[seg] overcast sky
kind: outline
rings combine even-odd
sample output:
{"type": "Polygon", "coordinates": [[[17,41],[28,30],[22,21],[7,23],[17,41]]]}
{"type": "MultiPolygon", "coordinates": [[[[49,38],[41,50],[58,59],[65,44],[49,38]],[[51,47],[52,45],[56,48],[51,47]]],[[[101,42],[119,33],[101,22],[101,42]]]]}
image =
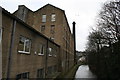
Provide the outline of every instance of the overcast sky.
{"type": "Polygon", "coordinates": [[[49,3],[50,4],[51,4],[62,9],[63,11],[64,9],[68,20],[68,22],[72,31],[72,22],[75,21],[76,23],[76,48],[78,51],[82,51],[85,50],[86,45],[87,41],[87,37],[90,31],[92,26],[94,26],[95,22],[95,19],[104,2],[109,1],[107,0],[3,0],[1,1],[0,2],[0,6],[1,6],[7,10],[8,11],[12,13],[16,10],[18,9],[18,5],[24,5],[26,6],[33,11],[34,11],[49,3]]]}

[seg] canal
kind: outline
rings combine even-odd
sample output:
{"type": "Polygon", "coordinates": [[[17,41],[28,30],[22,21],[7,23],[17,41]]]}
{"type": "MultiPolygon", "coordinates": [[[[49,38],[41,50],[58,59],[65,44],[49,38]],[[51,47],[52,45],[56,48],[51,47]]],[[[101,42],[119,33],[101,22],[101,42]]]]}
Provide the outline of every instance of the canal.
{"type": "Polygon", "coordinates": [[[77,71],[75,76],[75,80],[96,80],[96,76],[90,71],[88,65],[83,65],[79,66],[79,67],[77,71]]]}

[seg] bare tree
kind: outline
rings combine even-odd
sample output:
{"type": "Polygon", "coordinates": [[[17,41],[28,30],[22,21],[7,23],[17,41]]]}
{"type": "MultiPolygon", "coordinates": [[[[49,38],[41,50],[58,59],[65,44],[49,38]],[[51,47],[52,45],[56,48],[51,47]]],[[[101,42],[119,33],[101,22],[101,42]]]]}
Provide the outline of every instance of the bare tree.
{"type": "Polygon", "coordinates": [[[89,65],[91,70],[95,72],[96,72],[96,74],[99,80],[99,76],[101,78],[109,79],[107,80],[112,79],[119,80],[120,78],[119,73],[120,75],[120,67],[119,69],[120,63],[119,65],[120,59],[120,0],[114,0],[116,1],[112,1],[105,3],[101,11],[100,12],[98,19],[97,25],[95,26],[97,26],[96,30],[93,30],[93,32],[91,32],[88,38],[87,50],[89,54],[88,55],[88,65],[89,65]]]}
{"type": "Polygon", "coordinates": [[[97,50],[97,48],[99,48],[103,46],[109,45],[109,46],[113,43],[114,43],[120,40],[120,0],[114,0],[116,1],[111,1],[104,4],[104,7],[103,5],[101,12],[100,10],[99,16],[97,20],[98,20],[97,25],[97,29],[95,30],[93,30],[92,34],[91,32],[88,38],[88,42],[87,47],[88,50],[97,50]],[[99,43],[99,47],[98,45],[99,43]]]}
{"type": "Polygon", "coordinates": [[[99,15],[100,17],[98,19],[98,25],[96,25],[100,28],[99,29],[107,40],[110,40],[110,38],[112,43],[113,41],[113,43],[119,40],[120,36],[120,0],[115,0],[117,1],[111,1],[107,3],[104,4],[103,8],[100,13],[99,15]]]}
{"type": "Polygon", "coordinates": [[[103,34],[99,31],[95,30],[91,33],[90,34],[88,38],[87,50],[88,49],[90,51],[95,50],[93,51],[98,51],[102,46],[103,45],[107,44],[106,43],[106,40],[103,39],[103,34]]]}

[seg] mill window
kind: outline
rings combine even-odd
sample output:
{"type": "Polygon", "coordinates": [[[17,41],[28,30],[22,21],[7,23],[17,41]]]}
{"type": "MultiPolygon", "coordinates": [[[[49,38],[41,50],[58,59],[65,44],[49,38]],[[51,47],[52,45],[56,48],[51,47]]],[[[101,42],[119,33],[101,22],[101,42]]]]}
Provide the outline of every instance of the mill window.
{"type": "Polygon", "coordinates": [[[29,78],[29,72],[25,72],[25,73],[18,74],[16,77],[16,80],[22,80],[23,79],[28,80],[29,78]]]}
{"type": "Polygon", "coordinates": [[[46,15],[44,15],[46,14],[42,15],[42,22],[46,22],[46,15]]]}
{"type": "Polygon", "coordinates": [[[38,53],[38,55],[44,55],[45,53],[45,45],[41,44],[39,44],[38,53]]]}
{"type": "Polygon", "coordinates": [[[42,25],[41,28],[41,32],[44,32],[45,30],[45,25],[42,25]]]}
{"type": "Polygon", "coordinates": [[[44,76],[44,69],[38,69],[37,72],[37,78],[43,78],[44,76]]]}
{"type": "Polygon", "coordinates": [[[23,53],[30,54],[31,41],[31,40],[25,37],[21,36],[20,36],[19,40],[18,51],[19,53],[23,53]]]}
{"type": "Polygon", "coordinates": [[[56,21],[56,15],[54,14],[51,15],[51,20],[52,22],[56,21]]]}

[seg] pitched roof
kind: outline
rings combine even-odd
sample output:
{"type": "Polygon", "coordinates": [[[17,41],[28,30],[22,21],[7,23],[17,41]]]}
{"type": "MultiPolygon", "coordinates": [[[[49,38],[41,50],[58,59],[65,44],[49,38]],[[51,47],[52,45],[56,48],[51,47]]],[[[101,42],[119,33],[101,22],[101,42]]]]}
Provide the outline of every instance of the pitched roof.
{"type": "MultiPolygon", "coordinates": [[[[72,35],[72,32],[71,32],[69,24],[65,13],[65,10],[63,10],[51,4],[47,4],[37,10],[34,12],[36,12],[48,6],[51,6],[57,9],[62,11],[65,17],[69,30],[72,35]]],[[[72,24],[72,23],[71,22],[71,24],[72,24]]]]}
{"type": "MultiPolygon", "coordinates": [[[[51,6],[63,12],[63,13],[65,17],[65,19],[67,23],[70,33],[72,34],[72,32],[69,25],[65,12],[65,10],[63,10],[51,4],[47,4],[37,10],[35,11],[33,11],[28,8],[24,5],[18,5],[20,6],[18,7],[23,6],[30,11],[34,13],[48,6],[51,6]]],[[[16,12],[16,11],[15,10],[15,12],[16,12]]],[[[72,24],[72,23],[71,22],[71,24],[72,24]]]]}
{"type": "Polygon", "coordinates": [[[62,11],[65,11],[51,4],[47,4],[37,10],[34,12],[36,12],[48,6],[51,6],[62,11]]]}
{"type": "Polygon", "coordinates": [[[51,42],[60,47],[61,46],[57,44],[45,36],[41,33],[36,30],[35,29],[24,22],[12,14],[0,6],[0,10],[2,10],[2,14],[3,13],[11,18],[13,18],[13,19],[18,21],[20,23],[34,32],[38,34],[42,37],[46,39],[51,42]]]}

